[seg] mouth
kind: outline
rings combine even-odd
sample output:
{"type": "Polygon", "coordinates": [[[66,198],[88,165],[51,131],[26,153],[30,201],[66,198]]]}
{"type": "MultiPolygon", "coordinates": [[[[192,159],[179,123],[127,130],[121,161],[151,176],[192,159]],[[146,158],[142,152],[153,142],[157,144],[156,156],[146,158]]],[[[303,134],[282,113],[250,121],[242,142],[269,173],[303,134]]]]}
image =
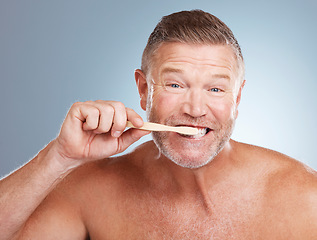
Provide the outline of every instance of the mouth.
{"type": "Polygon", "coordinates": [[[179,134],[181,135],[181,136],[192,139],[199,139],[205,136],[206,135],[211,131],[213,131],[210,128],[206,127],[194,127],[198,129],[198,134],[192,135],[179,134]]]}

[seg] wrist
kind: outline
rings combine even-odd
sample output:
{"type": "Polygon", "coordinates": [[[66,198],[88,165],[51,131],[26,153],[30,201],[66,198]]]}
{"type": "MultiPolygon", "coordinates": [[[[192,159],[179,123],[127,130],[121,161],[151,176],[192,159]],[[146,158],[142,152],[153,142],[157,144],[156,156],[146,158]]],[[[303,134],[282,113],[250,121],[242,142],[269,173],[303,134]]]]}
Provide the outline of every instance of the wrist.
{"type": "Polygon", "coordinates": [[[38,155],[39,161],[55,173],[59,173],[60,177],[66,176],[69,173],[74,169],[80,165],[79,161],[73,160],[75,159],[70,159],[64,156],[61,153],[56,145],[56,140],[54,140],[48,144],[38,155]]]}

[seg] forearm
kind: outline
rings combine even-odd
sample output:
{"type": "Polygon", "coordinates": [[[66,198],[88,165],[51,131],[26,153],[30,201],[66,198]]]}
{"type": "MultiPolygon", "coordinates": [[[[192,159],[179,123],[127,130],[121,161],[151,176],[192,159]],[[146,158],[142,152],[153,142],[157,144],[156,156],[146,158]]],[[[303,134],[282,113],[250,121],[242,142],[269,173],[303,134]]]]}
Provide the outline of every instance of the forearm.
{"type": "Polygon", "coordinates": [[[52,148],[53,143],[50,143],[47,147],[42,150],[37,156],[21,168],[17,170],[7,177],[0,181],[0,229],[1,235],[0,239],[11,239],[14,234],[21,229],[21,228],[30,216],[43,200],[63,177],[67,175],[72,169],[69,165],[67,166],[62,165],[52,148]]]}
{"type": "Polygon", "coordinates": [[[127,108],[120,102],[108,101],[99,101],[94,102],[90,101],[83,103],[77,103],[73,104],[66,117],[62,126],[59,136],[38,154],[34,159],[18,170],[0,181],[0,240],[12,239],[22,228],[34,211],[58,183],[65,176],[73,169],[79,165],[91,161],[108,158],[113,155],[120,153],[136,141],[150,132],[136,129],[130,129],[125,131],[127,120],[131,121],[134,126],[138,127],[142,127],[143,121],[141,117],[131,109],[127,108]]]}

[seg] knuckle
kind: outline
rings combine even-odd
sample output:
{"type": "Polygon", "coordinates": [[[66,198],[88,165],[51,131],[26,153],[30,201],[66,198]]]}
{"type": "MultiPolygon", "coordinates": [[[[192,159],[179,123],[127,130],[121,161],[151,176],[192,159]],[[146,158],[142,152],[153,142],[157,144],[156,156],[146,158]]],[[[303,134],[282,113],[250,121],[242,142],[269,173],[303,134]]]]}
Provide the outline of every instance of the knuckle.
{"type": "Polygon", "coordinates": [[[110,105],[106,105],[102,108],[104,112],[106,115],[113,115],[115,111],[113,107],[110,105]]]}
{"type": "Polygon", "coordinates": [[[81,104],[82,106],[82,102],[75,102],[74,104],[73,102],[72,108],[76,108],[80,106],[81,104]]]}
{"type": "Polygon", "coordinates": [[[116,108],[121,109],[119,110],[125,109],[125,105],[121,102],[115,102],[113,103],[116,108]]]}
{"type": "Polygon", "coordinates": [[[75,104],[74,102],[69,110],[69,114],[72,116],[76,115],[79,111],[80,108],[82,104],[81,102],[75,102],[75,104]]]}

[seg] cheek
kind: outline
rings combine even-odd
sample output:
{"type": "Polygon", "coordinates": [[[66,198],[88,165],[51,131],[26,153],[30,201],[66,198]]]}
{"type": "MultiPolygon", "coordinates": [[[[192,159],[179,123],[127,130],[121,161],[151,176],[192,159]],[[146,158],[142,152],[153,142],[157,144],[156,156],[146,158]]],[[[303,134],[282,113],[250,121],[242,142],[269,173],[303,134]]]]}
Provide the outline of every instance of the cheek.
{"type": "Polygon", "coordinates": [[[180,105],[180,97],[179,95],[171,94],[165,91],[159,89],[155,91],[154,92],[152,96],[152,106],[157,112],[169,114],[167,113],[171,112],[175,111],[175,108],[180,105]]]}
{"type": "Polygon", "coordinates": [[[234,118],[235,114],[235,104],[233,100],[231,99],[221,99],[223,100],[215,101],[214,101],[208,105],[209,108],[212,113],[217,120],[218,118],[218,121],[226,121],[227,119],[234,118]]]}

